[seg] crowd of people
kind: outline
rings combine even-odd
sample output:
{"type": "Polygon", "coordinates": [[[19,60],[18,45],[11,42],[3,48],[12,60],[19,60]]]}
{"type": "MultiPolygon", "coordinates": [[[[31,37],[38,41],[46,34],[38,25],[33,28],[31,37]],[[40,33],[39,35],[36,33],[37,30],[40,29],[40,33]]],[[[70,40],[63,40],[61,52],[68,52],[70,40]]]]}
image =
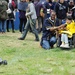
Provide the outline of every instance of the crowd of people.
{"type": "Polygon", "coordinates": [[[9,22],[11,22],[12,27],[11,25],[12,29],[13,34],[15,32],[14,29],[14,22],[15,16],[14,12],[16,8],[17,5],[16,4],[14,0],[11,1],[13,2],[9,3],[9,0],[0,0],[0,33],[5,33],[7,29],[7,32],[9,32],[9,22]]]}
{"type": "MultiPolygon", "coordinates": [[[[59,0],[59,1],[55,3],[56,4],[51,6],[52,7],[53,6],[53,9],[49,7],[51,10],[51,13],[47,13],[46,11],[46,15],[43,17],[45,18],[43,24],[43,29],[42,27],[43,35],[42,33],[41,44],[40,42],[41,46],[45,49],[48,49],[53,48],[55,43],[57,43],[57,47],[67,48],[71,48],[69,47],[73,44],[69,44],[69,38],[72,39],[73,37],[73,41],[74,41],[74,39],[75,37],[72,36],[75,35],[75,15],[74,17],[75,12],[75,8],[74,4],[75,6],[75,1],[72,0],[68,1],[63,0],[59,0]]],[[[74,44],[74,48],[75,46],[75,42],[74,42],[73,43],[74,44]]],[[[47,3],[46,9],[47,8],[49,8],[47,7],[48,5],[47,3]]],[[[49,6],[50,5],[52,4],[49,4],[49,6]]],[[[48,11],[49,9],[46,10],[48,11]]],[[[50,0],[46,0],[48,1],[50,0]]],[[[70,41],[72,42],[72,40],[70,41]]]]}
{"type": "Polygon", "coordinates": [[[19,38],[17,39],[22,40],[24,40],[26,37],[28,31],[32,32],[35,36],[35,41],[39,41],[40,40],[39,38],[39,34],[42,33],[42,35],[41,39],[40,44],[42,48],[47,49],[53,48],[55,43],[56,43],[56,46],[59,47],[66,48],[70,48],[69,39],[72,39],[71,41],[71,44],[73,39],[73,42],[75,48],[75,41],[74,43],[75,36],[74,38],[75,30],[75,0],[20,0],[20,2],[18,3],[16,3],[16,0],[12,0],[12,1],[10,4],[8,0],[1,0],[0,3],[0,31],[1,33],[5,33],[7,29],[7,32],[9,32],[9,24],[10,26],[9,22],[11,22],[12,31],[13,33],[15,32],[14,23],[15,15],[14,13],[16,9],[19,11],[19,17],[18,15],[20,23],[19,26],[19,30],[22,34],[23,35],[19,38]]]}

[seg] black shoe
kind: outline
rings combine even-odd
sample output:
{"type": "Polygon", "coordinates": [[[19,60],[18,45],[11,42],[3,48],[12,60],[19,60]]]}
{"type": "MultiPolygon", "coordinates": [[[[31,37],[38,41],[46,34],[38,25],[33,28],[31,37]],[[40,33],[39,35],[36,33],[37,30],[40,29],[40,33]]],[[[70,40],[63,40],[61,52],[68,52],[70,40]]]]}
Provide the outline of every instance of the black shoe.
{"type": "Polygon", "coordinates": [[[3,63],[3,65],[7,65],[7,60],[4,60],[3,63]]]}
{"type": "Polygon", "coordinates": [[[18,38],[18,40],[25,40],[22,38],[18,38]]]}
{"type": "Polygon", "coordinates": [[[35,41],[39,41],[39,39],[35,39],[35,41]]]}
{"type": "Polygon", "coordinates": [[[10,32],[8,29],[7,32],[10,32]]]}
{"type": "Polygon", "coordinates": [[[4,64],[3,63],[3,61],[0,57],[0,65],[4,64]]]}
{"type": "Polygon", "coordinates": [[[12,33],[15,33],[15,31],[12,31],[12,33]]]}

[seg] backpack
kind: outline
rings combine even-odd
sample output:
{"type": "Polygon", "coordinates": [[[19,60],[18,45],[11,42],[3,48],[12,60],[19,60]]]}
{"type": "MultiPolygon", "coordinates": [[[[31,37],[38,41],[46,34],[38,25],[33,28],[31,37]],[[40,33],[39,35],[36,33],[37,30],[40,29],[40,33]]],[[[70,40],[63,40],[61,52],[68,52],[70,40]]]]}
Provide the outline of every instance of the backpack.
{"type": "Polygon", "coordinates": [[[44,2],[42,2],[40,12],[40,16],[43,17],[45,16],[45,9],[44,2]]]}
{"type": "Polygon", "coordinates": [[[40,11],[40,16],[43,17],[45,16],[44,9],[42,7],[40,11]]]}
{"type": "Polygon", "coordinates": [[[8,7],[8,5],[6,1],[4,0],[2,1],[0,1],[0,19],[4,20],[7,19],[7,15],[6,11],[8,7]]]}

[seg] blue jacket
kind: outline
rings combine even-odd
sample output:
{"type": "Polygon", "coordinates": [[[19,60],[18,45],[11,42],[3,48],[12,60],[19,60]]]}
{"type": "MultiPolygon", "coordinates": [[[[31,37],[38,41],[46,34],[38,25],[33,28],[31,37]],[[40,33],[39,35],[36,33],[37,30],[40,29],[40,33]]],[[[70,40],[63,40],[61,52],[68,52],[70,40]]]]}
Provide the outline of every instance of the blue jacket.
{"type": "Polygon", "coordinates": [[[20,2],[18,5],[18,10],[26,11],[28,4],[27,2],[20,2]]]}
{"type": "Polygon", "coordinates": [[[25,16],[26,10],[28,6],[28,3],[26,2],[20,2],[18,5],[19,14],[19,18],[23,18],[24,20],[25,16]]]}

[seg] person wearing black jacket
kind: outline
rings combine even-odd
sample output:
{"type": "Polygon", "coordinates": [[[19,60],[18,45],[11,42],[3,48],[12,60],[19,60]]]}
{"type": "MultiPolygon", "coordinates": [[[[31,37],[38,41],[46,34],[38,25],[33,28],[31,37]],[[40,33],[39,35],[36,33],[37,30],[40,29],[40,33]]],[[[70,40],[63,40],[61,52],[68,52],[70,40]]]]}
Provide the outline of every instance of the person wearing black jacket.
{"type": "Polygon", "coordinates": [[[8,13],[8,16],[6,26],[7,32],[9,32],[9,22],[11,22],[12,28],[12,32],[14,33],[15,32],[14,29],[14,18],[15,20],[14,12],[14,8],[13,8],[11,3],[9,3],[8,6],[8,11],[10,8],[11,13],[6,12],[8,13]]]}
{"type": "Polygon", "coordinates": [[[4,0],[7,1],[9,4],[9,0],[4,0]]]}
{"type": "Polygon", "coordinates": [[[68,10],[68,3],[67,3],[63,0],[58,0],[60,1],[56,3],[55,8],[56,15],[60,22],[61,25],[62,20],[64,20],[66,18],[68,10]]]}
{"type": "Polygon", "coordinates": [[[54,45],[57,41],[56,37],[57,39],[56,35],[56,31],[58,26],[59,26],[59,22],[57,18],[56,20],[56,15],[54,11],[51,13],[51,17],[50,17],[46,19],[45,20],[43,26],[43,31],[41,40],[40,44],[42,48],[47,49],[53,48],[54,45]]]}

